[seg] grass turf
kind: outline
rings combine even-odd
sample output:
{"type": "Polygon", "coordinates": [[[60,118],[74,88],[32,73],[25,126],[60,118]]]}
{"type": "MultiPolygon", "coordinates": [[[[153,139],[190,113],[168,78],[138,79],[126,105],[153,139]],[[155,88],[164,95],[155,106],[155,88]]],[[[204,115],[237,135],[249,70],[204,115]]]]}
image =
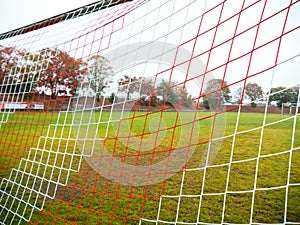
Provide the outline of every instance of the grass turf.
{"type": "MultiPolygon", "coordinates": [[[[21,193],[24,200],[39,207],[43,207],[42,211],[34,210],[3,194],[1,201],[2,205],[7,201],[12,210],[20,213],[25,212],[24,217],[28,218],[30,213],[34,212],[30,224],[98,224],[138,224],[141,217],[150,220],[159,220],[159,225],[165,222],[206,223],[269,223],[300,222],[300,209],[299,205],[300,195],[300,168],[299,164],[300,154],[300,119],[284,118],[280,115],[268,114],[264,119],[264,114],[246,113],[228,113],[213,117],[208,113],[195,114],[191,112],[177,114],[173,112],[148,114],[142,113],[130,113],[121,115],[120,112],[111,113],[94,113],[86,112],[75,115],[64,113],[17,113],[9,115],[8,122],[1,125],[0,132],[1,147],[0,158],[0,175],[3,179],[8,176],[12,168],[19,165],[21,170],[56,182],[53,183],[44,181],[34,181],[34,177],[26,176],[16,182],[37,186],[40,193],[48,193],[56,198],[52,199],[24,189],[23,193],[9,182],[5,189],[12,193],[21,193]],[[82,149],[82,145],[104,148],[120,161],[129,165],[148,165],[157,163],[166,158],[175,150],[186,148],[187,144],[195,151],[183,168],[168,178],[157,183],[141,186],[123,185],[106,179],[97,173],[97,169],[90,166],[98,162],[96,157],[87,157],[83,160],[79,155],[83,152],[89,156],[91,148],[82,149]],[[82,143],[78,138],[92,138],[96,136],[101,140],[82,143]],[[22,157],[41,162],[40,164],[20,161],[22,157]],[[69,125],[74,123],[87,124],[79,127],[69,125]],[[121,117],[126,118],[121,123],[117,120],[121,117]],[[50,149],[54,152],[43,151],[38,149],[50,149]],[[54,165],[58,167],[48,167],[44,165],[54,165]],[[67,184],[56,186],[58,182],[67,184]],[[95,121],[95,125],[86,125],[95,121]],[[209,142],[211,136],[215,139],[209,142]],[[41,205],[45,199],[45,206],[41,205]],[[213,127],[214,133],[210,133],[213,127]],[[293,147],[294,151],[288,151],[293,147]],[[208,146],[211,151],[207,152],[208,146]],[[58,169],[62,167],[66,170],[58,169]]],[[[18,220],[13,214],[2,211],[0,220],[18,220]]],[[[122,175],[120,171],[106,175],[112,177],[122,175]]],[[[125,178],[135,183],[137,176],[130,176],[125,178]]],[[[141,224],[154,224],[145,220],[141,224]]],[[[15,172],[12,177],[18,177],[15,172]]],[[[98,154],[93,156],[102,157],[98,154]]]]}

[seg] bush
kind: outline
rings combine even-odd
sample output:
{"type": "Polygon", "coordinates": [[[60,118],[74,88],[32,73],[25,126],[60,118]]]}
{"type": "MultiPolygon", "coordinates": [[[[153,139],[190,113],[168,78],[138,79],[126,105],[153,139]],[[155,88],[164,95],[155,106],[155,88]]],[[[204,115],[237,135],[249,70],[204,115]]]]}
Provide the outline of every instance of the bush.
{"type": "Polygon", "coordinates": [[[110,103],[116,102],[117,101],[117,97],[115,93],[111,93],[110,97],[109,98],[110,103]]]}
{"type": "Polygon", "coordinates": [[[152,107],[156,107],[158,104],[158,98],[156,96],[152,96],[150,99],[151,103],[150,101],[150,106],[152,107]]]}
{"type": "Polygon", "coordinates": [[[203,100],[203,105],[206,109],[210,109],[210,106],[208,101],[206,99],[204,102],[203,100]]]}

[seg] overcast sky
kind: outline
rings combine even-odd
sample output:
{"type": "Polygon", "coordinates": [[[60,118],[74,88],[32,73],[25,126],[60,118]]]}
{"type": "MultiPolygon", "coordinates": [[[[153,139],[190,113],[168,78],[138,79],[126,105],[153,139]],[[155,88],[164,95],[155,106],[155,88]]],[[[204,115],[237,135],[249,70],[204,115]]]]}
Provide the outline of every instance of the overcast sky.
{"type": "Polygon", "coordinates": [[[50,0],[52,1],[44,0],[0,0],[0,33],[2,33],[16,28],[33,23],[38,21],[73,9],[96,1],[97,0],[50,0]]]}
{"type": "MultiPolygon", "coordinates": [[[[188,5],[189,1],[177,0],[170,1],[166,0],[156,0],[158,4],[147,4],[143,6],[126,16],[124,27],[118,32],[114,33],[111,40],[111,47],[115,44],[118,47],[137,41],[151,41],[156,39],[162,37],[162,40],[177,45],[197,35],[197,30],[199,22],[199,16],[204,10],[204,1],[193,2],[193,6],[177,12],[180,8],[188,5]],[[184,21],[191,21],[195,18],[197,20],[185,26],[184,21]],[[149,13],[144,19],[140,19],[144,13],[149,13]],[[149,29],[143,30],[144,26],[149,26],[149,29]],[[179,28],[177,32],[168,32],[179,28]],[[142,33],[137,33],[142,29],[142,33]],[[156,24],[156,21],[162,21],[156,24]]],[[[91,3],[96,0],[53,0],[49,1],[35,0],[0,0],[0,33],[2,33],[64,12],[91,3]]],[[[282,40],[278,63],[295,57],[288,62],[279,65],[275,71],[267,71],[265,75],[253,77],[248,82],[259,82],[267,91],[273,72],[274,72],[273,86],[292,86],[300,83],[300,57],[296,56],[300,53],[300,29],[284,36],[282,40]]],[[[285,11],[270,19],[263,23],[259,32],[256,44],[258,46],[273,38],[278,37],[282,31],[284,21],[286,16],[285,11]]],[[[274,42],[274,45],[269,45],[256,52],[251,63],[251,73],[263,70],[270,64],[274,62],[278,43],[274,42]]],[[[237,37],[234,41],[231,58],[237,57],[251,48],[255,35],[255,28],[244,34],[237,37]]],[[[261,1],[243,12],[242,16],[239,22],[238,32],[259,21],[260,13],[265,1],[261,1]]],[[[245,69],[250,60],[249,56],[236,61],[228,66],[226,79],[229,83],[233,83],[245,76],[245,69]]],[[[219,26],[217,35],[214,43],[220,43],[233,35],[236,26],[237,16],[223,25],[219,26]]],[[[212,52],[209,67],[212,68],[227,59],[230,43],[228,43],[218,48],[212,52]]],[[[300,1],[291,8],[285,29],[287,31],[292,29],[300,25],[300,1]]],[[[290,0],[273,1],[269,0],[265,10],[264,19],[290,4],[290,0]]],[[[228,0],[223,11],[222,20],[239,11],[242,1],[228,0]]],[[[210,48],[214,30],[198,38],[199,43],[196,48],[194,54],[210,48]]],[[[206,29],[217,23],[220,7],[206,15],[201,29],[206,29]]],[[[76,29],[66,25],[62,30],[61,42],[64,38],[69,38],[67,34],[66,27],[74,30],[76,29]]],[[[214,76],[221,79],[224,72],[221,67],[219,70],[214,71],[214,76]]],[[[215,5],[217,1],[213,1],[207,0],[206,5],[207,9],[215,5]]],[[[190,51],[192,46],[185,45],[184,48],[190,51]]],[[[233,87],[238,88],[243,83],[241,82],[233,87]]],[[[101,35],[101,29],[99,29],[99,35],[101,35]]],[[[49,37],[46,42],[49,44],[49,37]]],[[[55,34],[55,39],[59,36],[55,34]]],[[[246,1],[249,3],[254,1],[246,1]]],[[[80,25],[79,29],[83,29],[80,25]]],[[[44,46],[44,42],[40,45],[44,46]]]]}

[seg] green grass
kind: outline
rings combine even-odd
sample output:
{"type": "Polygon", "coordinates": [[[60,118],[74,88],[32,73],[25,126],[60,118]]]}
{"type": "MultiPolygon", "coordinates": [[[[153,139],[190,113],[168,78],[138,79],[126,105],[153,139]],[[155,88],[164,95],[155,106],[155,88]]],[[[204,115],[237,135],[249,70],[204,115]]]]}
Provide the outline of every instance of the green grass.
{"type": "MultiPolygon", "coordinates": [[[[13,211],[25,212],[24,217],[28,218],[33,213],[30,224],[138,224],[140,218],[170,222],[174,221],[190,223],[233,223],[237,224],[262,223],[283,223],[285,218],[289,222],[300,222],[300,165],[300,120],[288,119],[278,123],[271,124],[284,118],[280,115],[268,114],[265,121],[264,114],[241,113],[237,125],[238,113],[230,113],[211,117],[209,113],[197,113],[187,112],[178,114],[174,112],[146,114],[141,112],[137,113],[93,113],[87,112],[74,114],[60,113],[16,113],[9,116],[8,122],[1,125],[0,132],[0,178],[7,178],[12,168],[18,168],[35,176],[11,174],[16,183],[32,186],[37,192],[21,189],[11,183],[1,186],[6,188],[6,192],[16,193],[26,201],[40,208],[45,197],[45,204],[42,211],[35,210],[5,195],[1,200],[2,205],[7,201],[13,211]],[[118,160],[127,165],[147,166],[158,163],[175,153],[182,154],[173,163],[178,164],[180,169],[177,173],[163,173],[172,165],[166,164],[161,170],[163,176],[151,173],[145,180],[170,175],[167,179],[154,183],[139,186],[125,185],[111,181],[100,175],[98,171],[104,172],[104,166],[110,163],[110,158],[104,159],[102,154],[104,149],[118,160]],[[23,157],[49,165],[20,161],[23,157]],[[82,152],[87,155],[91,154],[92,145],[95,150],[92,157],[80,158],[82,152]],[[46,192],[56,198],[53,199],[37,194],[46,192]],[[46,178],[54,182],[40,181],[37,176],[46,178]],[[74,123],[87,124],[80,127],[70,125],[74,123]],[[85,143],[77,138],[91,138],[85,143]],[[187,145],[189,149],[193,154],[186,155],[187,145]],[[55,182],[66,183],[56,187],[55,182]],[[43,151],[38,149],[51,149],[52,152],[43,151]],[[209,143],[211,136],[215,138],[213,142],[209,143]],[[213,125],[215,133],[210,133],[213,125]],[[286,188],[287,182],[292,185],[286,188]],[[262,129],[263,123],[268,125],[262,129]],[[291,151],[292,143],[295,150],[291,151]],[[287,201],[287,210],[284,208],[287,201]],[[122,122],[117,121],[122,117],[122,122]],[[290,176],[288,181],[289,167],[290,176]]],[[[125,174],[113,167],[106,176],[115,179],[125,174]]],[[[124,179],[130,184],[140,182],[139,177],[130,174],[124,179]]],[[[11,221],[17,222],[17,217],[3,213],[0,220],[11,221]]],[[[141,224],[153,224],[144,220],[141,224]]]]}

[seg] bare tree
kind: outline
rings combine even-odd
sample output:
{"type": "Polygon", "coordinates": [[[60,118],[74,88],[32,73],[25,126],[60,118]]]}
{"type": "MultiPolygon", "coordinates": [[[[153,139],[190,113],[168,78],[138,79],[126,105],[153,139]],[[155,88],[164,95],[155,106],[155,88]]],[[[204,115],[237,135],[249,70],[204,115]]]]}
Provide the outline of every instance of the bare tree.
{"type": "Polygon", "coordinates": [[[147,96],[152,94],[154,90],[154,88],[153,81],[150,79],[144,78],[140,78],[141,80],[141,86],[140,91],[141,89],[140,93],[143,95],[147,95],[147,96]]]}
{"type": "Polygon", "coordinates": [[[256,83],[248,83],[245,88],[245,91],[246,95],[250,98],[251,102],[251,106],[253,107],[257,106],[256,105],[254,101],[259,99],[263,97],[263,91],[261,86],[260,86],[256,83]]]}
{"type": "Polygon", "coordinates": [[[86,78],[87,82],[86,84],[94,91],[98,102],[99,100],[100,102],[100,98],[104,93],[105,88],[108,88],[110,83],[112,82],[114,74],[113,70],[108,60],[102,56],[96,55],[97,56],[92,56],[88,61],[88,67],[87,74],[86,78]]]}
{"type": "Polygon", "coordinates": [[[213,79],[208,81],[207,86],[204,92],[204,96],[203,98],[204,102],[204,106],[207,108],[212,108],[214,109],[219,105],[225,102],[228,102],[231,98],[231,92],[229,88],[227,86],[227,82],[222,80],[223,79],[213,79]]]}
{"type": "Polygon", "coordinates": [[[123,75],[125,76],[118,81],[119,89],[121,91],[127,92],[126,93],[127,100],[128,98],[129,100],[132,93],[137,92],[141,95],[151,95],[151,92],[152,94],[154,88],[152,83],[153,83],[151,79],[149,79],[142,77],[133,77],[133,78],[126,75],[123,75]]]}
{"type": "Polygon", "coordinates": [[[233,97],[238,100],[235,102],[240,103],[241,99],[242,101],[243,93],[243,88],[242,87],[238,88],[233,94],[233,97]]]}
{"type": "Polygon", "coordinates": [[[126,93],[126,98],[129,99],[130,99],[130,95],[136,91],[139,91],[140,89],[140,79],[136,77],[134,77],[132,78],[127,75],[124,75],[124,77],[119,79],[118,83],[119,87],[118,87],[120,91],[122,91],[126,93]]]}

